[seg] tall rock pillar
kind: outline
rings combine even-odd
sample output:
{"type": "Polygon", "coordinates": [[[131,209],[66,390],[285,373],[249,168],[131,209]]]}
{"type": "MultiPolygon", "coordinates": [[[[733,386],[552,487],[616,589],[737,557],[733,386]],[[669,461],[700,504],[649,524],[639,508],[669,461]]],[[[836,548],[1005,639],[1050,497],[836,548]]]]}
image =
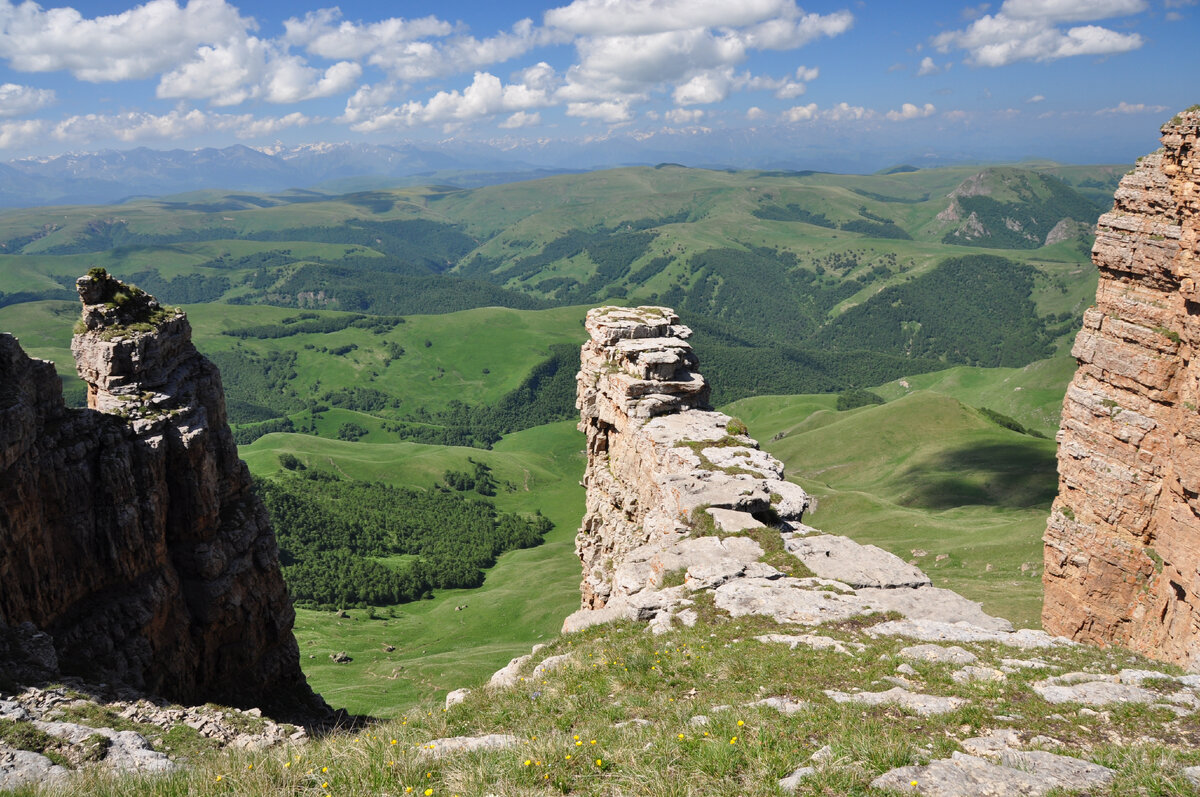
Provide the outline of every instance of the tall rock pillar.
{"type": "Polygon", "coordinates": [[[587,435],[586,512],[575,546],[583,566],[582,603],[584,609],[602,609],[614,594],[613,573],[631,551],[652,542],[666,542],[689,534],[696,509],[724,509],[752,521],[753,514],[798,520],[813,501],[799,486],[783,480],[783,464],[761,450],[739,422],[708,407],[709,386],[697,369],[697,359],[686,339],[692,334],[669,307],[607,307],[589,310],[585,324],[591,338],[583,345],[577,383],[577,406],[582,416],[578,427],[587,435]]]}
{"type": "MultiPolygon", "coordinates": [[[[12,336],[0,334],[0,629],[30,624],[54,643],[41,664],[68,674],[120,684],[187,703],[210,701],[304,711],[325,707],[306,685],[292,628],[295,616],[281,575],[275,536],[227,425],[219,370],[195,350],[185,314],[161,306],[149,296],[96,270],[78,282],[84,312],[71,346],[81,376],[88,385],[88,410],[66,409],[52,364],[28,358],[12,336]]],[[[0,655],[0,670],[13,666],[0,655]]]]}
{"type": "Polygon", "coordinates": [[[1095,306],[1088,310],[1072,352],[1080,364],[1064,402],[1058,452],[1060,486],[1046,530],[1043,623],[1048,631],[1098,645],[1117,644],[1200,672],[1200,361],[1200,181],[1200,110],[1182,113],[1162,128],[1163,148],[1141,159],[1116,190],[1113,210],[1100,217],[1092,260],[1101,273],[1095,306]]]}

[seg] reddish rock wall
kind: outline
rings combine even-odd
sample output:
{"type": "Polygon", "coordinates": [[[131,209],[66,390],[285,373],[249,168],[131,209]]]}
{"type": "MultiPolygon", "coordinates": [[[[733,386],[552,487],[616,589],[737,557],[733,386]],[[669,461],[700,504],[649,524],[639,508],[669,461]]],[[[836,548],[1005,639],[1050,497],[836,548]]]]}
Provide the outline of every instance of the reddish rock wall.
{"type": "Polygon", "coordinates": [[[1200,111],[1188,111],[1162,128],[1163,149],[1143,158],[1117,189],[1113,210],[1100,218],[1092,260],[1101,272],[1096,305],[1087,311],[1073,351],[1080,364],[1064,402],[1059,451],[1060,491],[1046,529],[1043,624],[1048,631],[1099,645],[1117,644],[1200,672],[1200,363],[1194,359],[1200,350],[1200,155],[1200,111]]]}
{"type": "MultiPolygon", "coordinates": [[[[89,384],[89,410],[66,409],[52,364],[28,358],[11,335],[0,334],[0,607],[0,629],[29,623],[52,637],[59,672],[118,683],[187,703],[214,701],[243,705],[320,708],[302,674],[292,629],[294,614],[281,576],[275,539],[262,502],[253,494],[249,471],[240,461],[227,424],[220,374],[192,345],[186,317],[104,276],[81,278],[84,329],[71,343],[82,378],[89,384]]],[[[55,662],[41,657],[40,666],[53,671],[55,662]]]]}

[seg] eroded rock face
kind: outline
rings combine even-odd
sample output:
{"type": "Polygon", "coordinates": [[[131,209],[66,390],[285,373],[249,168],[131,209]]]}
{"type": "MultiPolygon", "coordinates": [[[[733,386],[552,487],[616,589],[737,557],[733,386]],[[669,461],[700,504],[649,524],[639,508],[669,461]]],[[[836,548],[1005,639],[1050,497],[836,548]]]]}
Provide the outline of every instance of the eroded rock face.
{"type": "MultiPolygon", "coordinates": [[[[709,410],[709,387],[697,368],[697,359],[686,339],[692,334],[671,309],[660,307],[603,307],[589,311],[585,324],[591,338],[582,348],[577,397],[581,418],[579,428],[587,435],[587,509],[575,546],[583,565],[582,601],[584,608],[602,609],[612,596],[614,570],[634,550],[652,542],[669,542],[688,533],[692,512],[701,507],[715,507],[751,515],[773,510],[780,518],[799,520],[812,501],[799,486],[783,480],[783,466],[723,414],[709,410]]],[[[732,522],[729,515],[722,515],[722,523],[732,522]]]]}
{"type": "Polygon", "coordinates": [[[0,666],[17,679],[45,677],[56,665],[61,672],[114,682],[186,703],[206,702],[299,708],[321,707],[302,675],[292,627],[294,616],[281,575],[276,543],[265,509],[253,492],[249,471],[240,461],[227,424],[220,374],[192,345],[187,317],[100,273],[79,280],[84,328],[71,342],[80,374],[89,385],[89,410],[67,409],[52,364],[28,358],[11,335],[0,334],[0,609],[0,652],[16,653],[40,631],[52,640],[53,652],[5,657],[0,666]]]}
{"type": "Polygon", "coordinates": [[[1162,128],[1163,149],[1143,158],[1117,189],[1113,210],[1100,218],[1092,259],[1101,272],[1096,305],[1087,311],[1073,351],[1080,364],[1064,401],[1058,458],[1061,485],[1046,530],[1043,623],[1047,630],[1093,644],[1118,644],[1200,672],[1200,364],[1194,359],[1200,345],[1200,157],[1200,111],[1188,111],[1162,128]]]}

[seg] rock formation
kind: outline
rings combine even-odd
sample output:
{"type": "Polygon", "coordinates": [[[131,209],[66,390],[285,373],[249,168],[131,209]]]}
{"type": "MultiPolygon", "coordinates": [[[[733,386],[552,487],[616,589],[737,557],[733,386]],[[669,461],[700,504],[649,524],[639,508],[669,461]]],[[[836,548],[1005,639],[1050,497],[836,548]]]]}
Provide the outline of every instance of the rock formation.
{"type": "Polygon", "coordinates": [[[0,334],[0,623],[0,674],[13,681],[55,678],[61,673],[116,683],[188,704],[208,701],[289,709],[322,707],[303,677],[292,629],[294,615],[281,575],[275,538],[246,466],[240,461],[227,424],[220,374],[192,345],[187,317],[97,270],[77,281],[84,312],[71,346],[87,387],[89,410],[68,409],[63,403],[60,383],[50,362],[29,359],[11,335],[0,334]]]}
{"type": "Polygon", "coordinates": [[[911,618],[941,623],[965,622],[989,632],[1012,632],[1008,621],[983,614],[978,604],[950,591],[933,587],[926,574],[880,548],[821,533],[799,521],[814,502],[798,485],[784,480],[783,464],[760,449],[741,421],[706,408],[709,390],[686,338],[691,334],[671,309],[659,307],[604,307],[588,312],[586,324],[591,339],[582,348],[577,404],[581,412],[580,429],[587,434],[586,514],[575,544],[583,566],[582,609],[565,619],[564,632],[616,619],[646,620],[657,634],[669,630],[676,621],[688,626],[696,621],[691,594],[710,590],[715,606],[734,616],[759,613],[786,623],[814,624],[879,611],[898,611],[911,618]],[[777,548],[781,567],[810,571],[816,577],[794,577],[763,560],[764,547],[744,531],[777,548]],[[682,576],[682,584],[666,586],[666,576],[672,573],[682,576]]]}
{"type": "Polygon", "coordinates": [[[588,460],[583,482],[587,490],[586,513],[575,544],[584,568],[582,591],[584,608],[602,608],[612,595],[613,563],[623,560],[629,552],[652,541],[665,541],[685,535],[695,512],[703,508],[725,509],[712,515],[723,528],[757,524],[753,514],[773,513],[783,520],[799,520],[812,502],[800,487],[783,480],[783,464],[764,452],[731,417],[708,408],[709,386],[696,368],[698,361],[686,340],[691,332],[668,307],[623,308],[610,306],[589,310],[585,324],[591,338],[583,345],[577,383],[577,408],[582,412],[579,427],[586,435],[588,460]]]}
{"type": "Polygon", "coordinates": [[[1113,210],[1100,218],[1092,258],[1100,273],[1096,305],[1089,309],[1072,352],[1080,364],[1064,402],[1058,454],[1060,487],[1046,531],[1043,624],[1047,630],[1098,645],[1117,644],[1200,672],[1200,365],[1195,358],[1200,345],[1200,157],[1200,111],[1192,109],[1162,127],[1163,148],[1143,158],[1117,188],[1113,210]]]}

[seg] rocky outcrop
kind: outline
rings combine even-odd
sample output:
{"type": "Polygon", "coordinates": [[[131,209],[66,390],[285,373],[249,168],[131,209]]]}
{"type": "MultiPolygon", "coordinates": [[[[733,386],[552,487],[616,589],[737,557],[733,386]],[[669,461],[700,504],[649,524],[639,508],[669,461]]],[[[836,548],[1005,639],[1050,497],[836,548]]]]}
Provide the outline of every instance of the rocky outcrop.
{"type": "Polygon", "coordinates": [[[0,334],[0,623],[0,676],[21,683],[69,674],[121,684],[183,703],[216,702],[296,709],[323,707],[305,683],[292,630],[294,616],[279,567],[276,543],[265,509],[253,492],[249,471],[240,461],[227,424],[220,374],[191,344],[189,323],[182,311],[161,307],[149,296],[96,270],[77,283],[85,307],[72,344],[80,375],[88,385],[88,410],[67,409],[52,364],[28,358],[11,335],[0,334]]]}
{"type": "Polygon", "coordinates": [[[577,383],[577,406],[581,414],[579,427],[586,435],[588,460],[583,482],[587,490],[586,513],[575,545],[584,569],[582,596],[584,608],[602,609],[613,596],[614,564],[625,560],[630,552],[651,542],[666,542],[686,536],[696,512],[712,507],[738,513],[723,516],[725,522],[752,522],[755,514],[772,514],[783,520],[799,520],[812,502],[799,486],[783,480],[783,464],[761,450],[742,424],[708,407],[709,387],[697,369],[697,359],[686,339],[692,334],[671,309],[659,307],[620,308],[610,306],[589,310],[585,324],[591,338],[583,345],[577,383]]]}
{"type": "MultiPolygon", "coordinates": [[[[708,388],[686,339],[690,332],[669,308],[602,308],[588,312],[586,324],[591,339],[583,345],[577,404],[581,412],[580,428],[587,434],[587,511],[575,545],[583,566],[582,609],[564,620],[564,633],[619,619],[646,621],[655,634],[695,624],[694,594],[710,592],[713,605],[733,616],[761,615],[782,623],[810,625],[894,610],[914,620],[946,624],[967,623],[979,633],[1012,634],[1010,622],[984,614],[978,603],[933,585],[924,572],[881,549],[817,531],[799,521],[814,502],[798,485],[784,480],[783,464],[760,449],[741,421],[707,408],[708,388]],[[775,550],[773,564],[765,561],[764,545],[775,550]]],[[[510,668],[514,676],[523,663],[515,659],[510,668]]]]}
{"type": "Polygon", "coordinates": [[[1073,353],[1080,363],[1064,402],[1058,454],[1060,487],[1045,534],[1044,626],[1049,631],[1099,645],[1118,644],[1200,672],[1200,364],[1196,359],[1200,344],[1200,151],[1200,111],[1190,110],[1162,127],[1162,149],[1142,159],[1116,190],[1113,210],[1100,218],[1092,259],[1101,273],[1095,306],[1087,310],[1073,353]]]}

